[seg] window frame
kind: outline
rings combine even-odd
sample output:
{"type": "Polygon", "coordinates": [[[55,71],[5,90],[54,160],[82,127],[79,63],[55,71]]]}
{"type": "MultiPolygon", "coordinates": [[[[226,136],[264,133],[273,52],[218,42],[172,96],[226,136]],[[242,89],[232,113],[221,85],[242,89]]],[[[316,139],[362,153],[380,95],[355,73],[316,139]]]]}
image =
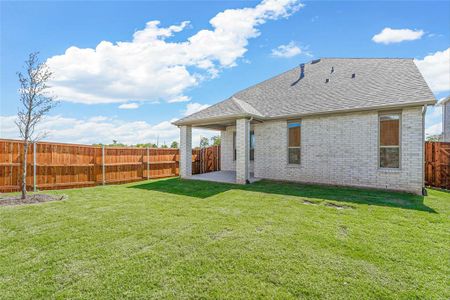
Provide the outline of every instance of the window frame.
{"type": "Polygon", "coordinates": [[[254,161],[254,156],[256,141],[255,133],[254,130],[250,130],[250,134],[249,139],[250,137],[249,146],[249,161],[254,161]],[[252,148],[252,137],[253,135],[254,142],[252,148]]]}
{"type": "Polygon", "coordinates": [[[378,159],[377,164],[377,168],[380,170],[388,170],[397,171],[401,170],[402,166],[402,111],[387,111],[383,112],[379,112],[378,117],[378,140],[377,151],[378,151],[377,155],[378,159]],[[385,116],[393,116],[391,115],[395,115],[399,117],[399,145],[397,146],[382,146],[381,143],[381,118],[385,116]],[[394,168],[395,167],[382,167],[381,164],[381,149],[384,148],[399,149],[399,166],[394,168]]]}
{"type": "Polygon", "coordinates": [[[287,165],[290,166],[300,166],[302,162],[301,156],[302,154],[301,147],[302,149],[302,143],[301,139],[302,135],[302,124],[301,119],[294,119],[292,120],[287,120],[286,124],[287,124],[286,130],[287,134],[287,165]],[[290,146],[289,143],[289,124],[293,124],[291,123],[298,123],[300,128],[300,144],[297,148],[297,146],[290,146]],[[299,162],[297,163],[291,163],[289,160],[289,150],[292,149],[299,149],[299,162]]]}

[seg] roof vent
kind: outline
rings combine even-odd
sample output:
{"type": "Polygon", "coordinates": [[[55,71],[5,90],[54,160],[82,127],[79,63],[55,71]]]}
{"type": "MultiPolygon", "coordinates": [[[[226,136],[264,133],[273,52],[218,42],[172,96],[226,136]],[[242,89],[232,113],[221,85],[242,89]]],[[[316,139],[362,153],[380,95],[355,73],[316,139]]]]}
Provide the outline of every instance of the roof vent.
{"type": "Polygon", "coordinates": [[[356,74],[354,72],[351,77],[352,79],[356,77],[356,74]]]}
{"type": "Polygon", "coordinates": [[[334,67],[331,68],[331,73],[335,72],[334,71],[334,67]]]}
{"type": "Polygon", "coordinates": [[[328,77],[325,81],[325,83],[328,83],[329,81],[328,77]]]}
{"type": "Polygon", "coordinates": [[[316,60],[312,60],[311,63],[311,64],[315,64],[320,62],[320,59],[314,59],[316,60]]]}
{"type": "Polygon", "coordinates": [[[300,64],[301,73],[300,74],[300,79],[304,78],[305,74],[304,73],[304,64],[300,64]]]}

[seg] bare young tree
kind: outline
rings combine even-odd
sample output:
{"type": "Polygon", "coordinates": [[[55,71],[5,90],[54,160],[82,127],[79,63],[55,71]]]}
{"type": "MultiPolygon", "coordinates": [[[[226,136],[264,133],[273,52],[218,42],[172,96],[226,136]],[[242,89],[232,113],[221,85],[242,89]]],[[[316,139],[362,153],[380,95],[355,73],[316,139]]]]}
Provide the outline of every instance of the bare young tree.
{"type": "Polygon", "coordinates": [[[20,135],[24,142],[23,155],[24,159],[23,164],[21,185],[22,199],[26,199],[27,154],[30,144],[44,137],[45,133],[37,134],[35,132],[36,126],[43,118],[57,103],[54,98],[48,92],[49,87],[47,84],[51,77],[52,73],[46,64],[39,62],[37,51],[36,53],[31,53],[25,63],[24,72],[17,72],[20,84],[19,97],[21,106],[18,110],[16,124],[20,130],[20,135]]]}

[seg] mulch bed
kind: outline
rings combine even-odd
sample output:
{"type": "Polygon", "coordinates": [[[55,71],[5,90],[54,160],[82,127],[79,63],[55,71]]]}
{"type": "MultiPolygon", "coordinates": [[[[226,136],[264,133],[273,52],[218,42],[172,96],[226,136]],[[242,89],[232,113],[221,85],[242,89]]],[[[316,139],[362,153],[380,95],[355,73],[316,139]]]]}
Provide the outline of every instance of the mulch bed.
{"type": "Polygon", "coordinates": [[[41,203],[47,202],[64,200],[68,197],[64,195],[59,195],[37,194],[30,194],[28,195],[27,195],[26,199],[21,199],[21,195],[1,196],[0,197],[0,206],[10,206],[41,203]]]}

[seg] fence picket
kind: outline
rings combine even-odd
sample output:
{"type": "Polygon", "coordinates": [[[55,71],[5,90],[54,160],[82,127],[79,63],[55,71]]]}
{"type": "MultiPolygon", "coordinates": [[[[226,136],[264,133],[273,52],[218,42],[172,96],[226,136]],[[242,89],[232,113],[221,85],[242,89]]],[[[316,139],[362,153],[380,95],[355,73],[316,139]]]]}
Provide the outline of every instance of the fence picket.
{"type": "Polygon", "coordinates": [[[427,186],[430,186],[447,189],[450,189],[450,143],[438,142],[426,142],[425,149],[425,182],[427,186]]]}

